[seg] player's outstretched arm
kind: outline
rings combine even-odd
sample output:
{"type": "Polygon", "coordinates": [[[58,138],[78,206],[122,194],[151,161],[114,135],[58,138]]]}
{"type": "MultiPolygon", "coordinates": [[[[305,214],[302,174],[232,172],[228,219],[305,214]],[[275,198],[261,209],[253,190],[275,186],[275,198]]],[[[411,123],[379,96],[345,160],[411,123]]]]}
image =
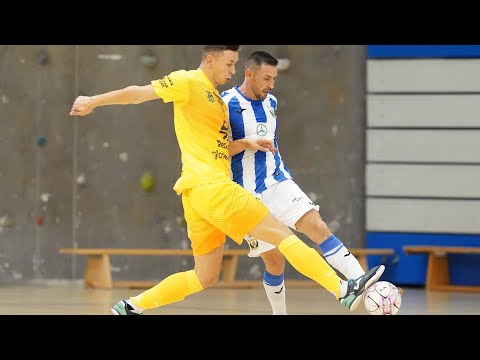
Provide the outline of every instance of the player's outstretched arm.
{"type": "Polygon", "coordinates": [[[144,86],[129,86],[125,88],[93,96],[78,96],[74,102],[69,115],[76,116],[82,116],[87,115],[92,112],[93,109],[100,106],[111,105],[118,105],[139,104],[150,100],[159,99],[152,85],[149,84],[144,86]]]}
{"type": "Polygon", "coordinates": [[[271,151],[273,154],[279,150],[274,147],[273,140],[260,138],[252,139],[243,138],[230,142],[229,149],[229,154],[231,157],[247,149],[255,151],[261,151],[266,152],[271,151]]]}

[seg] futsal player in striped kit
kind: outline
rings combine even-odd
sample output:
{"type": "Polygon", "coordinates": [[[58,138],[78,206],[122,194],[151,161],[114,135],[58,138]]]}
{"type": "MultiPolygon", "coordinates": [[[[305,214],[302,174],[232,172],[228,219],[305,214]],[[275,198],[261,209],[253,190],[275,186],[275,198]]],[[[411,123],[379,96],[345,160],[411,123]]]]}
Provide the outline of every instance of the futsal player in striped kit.
{"type": "MultiPolygon", "coordinates": [[[[277,131],[279,123],[288,119],[277,120],[277,100],[272,92],[278,73],[278,60],[267,52],[255,51],[246,60],[244,83],[222,92],[222,97],[228,106],[232,136],[230,145],[231,167],[233,180],[242,186],[266,205],[274,216],[289,227],[305,234],[318,245],[328,263],[347,279],[355,279],[363,275],[364,271],[356,258],[350,253],[345,245],[331,231],[320,215],[319,206],[314,204],[294,181],[278,150],[277,131]],[[245,139],[272,139],[276,151],[267,152],[245,149],[245,139]]],[[[247,235],[245,238],[250,248],[249,257],[261,257],[265,265],[263,283],[274,315],[287,315],[284,278],[285,258],[274,245],[247,235]]]]}
{"type": "MultiPolygon", "coordinates": [[[[308,246],[289,229],[272,215],[266,206],[246,190],[232,180],[230,167],[229,138],[230,127],[227,107],[216,88],[228,82],[236,72],[235,66],[239,58],[239,45],[207,45],[203,48],[200,65],[197,69],[174,71],[145,85],[134,85],[93,96],[77,96],[70,111],[70,116],[86,116],[98,107],[112,105],[131,105],[162,99],[164,103],[173,103],[175,132],[181,152],[182,172],[173,189],[181,198],[195,264],[193,269],[172,274],[151,288],[127,299],[118,301],[111,310],[114,315],[141,315],[147,310],[158,308],[182,300],[186,297],[212,286],[218,281],[227,236],[240,245],[246,234],[251,234],[275,245],[293,267],[325,288],[344,306],[352,311],[357,307],[366,288],[379,279],[385,269],[383,265],[378,266],[351,282],[345,281],[338,276],[330,265],[312,248],[308,246]]],[[[263,151],[274,151],[270,140],[254,139],[243,142],[246,147],[263,151]]]]}

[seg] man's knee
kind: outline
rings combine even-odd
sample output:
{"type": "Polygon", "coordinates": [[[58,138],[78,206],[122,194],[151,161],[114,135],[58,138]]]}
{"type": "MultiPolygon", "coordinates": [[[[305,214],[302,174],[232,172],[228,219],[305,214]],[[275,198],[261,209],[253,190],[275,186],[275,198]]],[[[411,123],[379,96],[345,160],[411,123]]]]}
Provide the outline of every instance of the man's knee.
{"type": "Polygon", "coordinates": [[[200,282],[204,289],[211,287],[217,283],[221,272],[222,267],[221,266],[221,262],[213,261],[206,261],[208,262],[202,261],[203,262],[198,261],[195,267],[195,272],[200,282]]]}
{"type": "Polygon", "coordinates": [[[271,214],[268,214],[256,227],[249,232],[249,235],[255,238],[260,239],[273,245],[277,246],[287,237],[293,234],[290,228],[281,222],[275,217],[271,214]]]}
{"type": "Polygon", "coordinates": [[[219,272],[207,272],[204,271],[200,272],[196,272],[198,278],[201,284],[204,289],[214,286],[218,281],[219,277],[219,272]]]}
{"type": "Polygon", "coordinates": [[[309,236],[316,233],[327,235],[331,232],[327,224],[323,220],[320,215],[316,210],[312,209],[303,216],[295,225],[297,230],[309,236]]]}
{"type": "Polygon", "coordinates": [[[212,250],[208,253],[200,256],[195,256],[195,266],[194,270],[203,288],[207,288],[215,285],[218,281],[222,268],[222,264],[224,252],[224,244],[220,244],[219,246],[212,250]]]}
{"type": "Polygon", "coordinates": [[[318,219],[314,224],[314,230],[323,234],[329,234],[330,232],[330,230],[327,224],[321,219],[318,219]]]}
{"type": "Polygon", "coordinates": [[[285,269],[285,258],[277,248],[271,250],[261,254],[262,259],[265,264],[266,271],[273,275],[279,275],[283,273],[285,269]]]}

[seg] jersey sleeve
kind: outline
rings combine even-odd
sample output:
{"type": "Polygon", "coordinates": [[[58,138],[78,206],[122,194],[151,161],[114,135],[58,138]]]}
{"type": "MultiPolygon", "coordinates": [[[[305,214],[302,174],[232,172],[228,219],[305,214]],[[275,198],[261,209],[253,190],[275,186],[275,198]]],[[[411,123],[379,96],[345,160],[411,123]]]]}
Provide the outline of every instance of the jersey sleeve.
{"type": "Polygon", "coordinates": [[[183,70],[179,70],[171,73],[160,79],[151,81],[155,91],[159,98],[163,99],[164,103],[173,102],[183,102],[187,101],[189,96],[188,85],[188,75],[187,71],[183,70]]]}

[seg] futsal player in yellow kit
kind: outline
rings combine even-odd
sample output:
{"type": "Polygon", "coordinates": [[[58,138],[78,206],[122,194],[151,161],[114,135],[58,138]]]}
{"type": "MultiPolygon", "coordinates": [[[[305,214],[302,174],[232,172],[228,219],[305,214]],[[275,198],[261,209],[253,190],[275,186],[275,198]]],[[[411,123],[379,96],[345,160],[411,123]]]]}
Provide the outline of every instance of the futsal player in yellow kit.
{"type": "MultiPolygon", "coordinates": [[[[111,310],[115,315],[137,315],[149,310],[179,301],[216,283],[220,274],[226,236],[241,244],[246,233],[275,245],[296,270],[315,281],[331,293],[347,308],[353,311],[361,301],[361,294],[383,274],[384,265],[375,266],[360,277],[347,282],[340,278],[316,250],[308,246],[285,225],[279,222],[260,201],[232,180],[230,171],[229,138],[230,125],[226,106],[217,90],[218,86],[227,83],[235,73],[235,66],[239,58],[239,45],[205,45],[200,65],[196,70],[177,70],[144,86],[131,86],[93,96],[79,96],[74,102],[70,112],[71,116],[85,116],[98,106],[138,104],[161,98],[166,103],[173,102],[175,131],[181,152],[182,174],[173,187],[177,194],[181,195],[187,229],[195,261],[194,269],[172,274],[153,287],[114,305],[111,310]]],[[[247,148],[259,151],[275,151],[271,140],[245,139],[247,148]]]]}

